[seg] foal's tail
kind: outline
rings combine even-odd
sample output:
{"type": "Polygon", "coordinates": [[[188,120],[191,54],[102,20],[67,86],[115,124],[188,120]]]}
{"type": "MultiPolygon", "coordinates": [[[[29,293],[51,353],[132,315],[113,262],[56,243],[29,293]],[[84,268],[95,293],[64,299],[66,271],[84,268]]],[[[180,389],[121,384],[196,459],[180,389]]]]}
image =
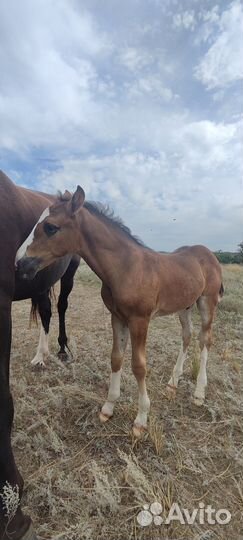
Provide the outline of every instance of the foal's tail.
{"type": "Polygon", "coordinates": [[[218,300],[219,302],[221,301],[224,294],[225,289],[224,288],[223,284],[222,282],[219,290],[218,300]]]}
{"type": "MultiPolygon", "coordinates": [[[[29,328],[31,328],[31,325],[33,321],[37,327],[38,326],[38,322],[39,306],[38,297],[32,297],[31,300],[31,307],[29,321],[29,328]]],[[[48,292],[48,296],[51,301],[52,301],[52,299],[56,300],[54,288],[52,286],[48,292]]]]}
{"type": "Polygon", "coordinates": [[[37,299],[32,297],[31,300],[31,307],[29,319],[29,328],[31,328],[32,321],[33,322],[34,322],[37,327],[38,325],[38,320],[37,316],[38,312],[38,303],[37,299]]]}

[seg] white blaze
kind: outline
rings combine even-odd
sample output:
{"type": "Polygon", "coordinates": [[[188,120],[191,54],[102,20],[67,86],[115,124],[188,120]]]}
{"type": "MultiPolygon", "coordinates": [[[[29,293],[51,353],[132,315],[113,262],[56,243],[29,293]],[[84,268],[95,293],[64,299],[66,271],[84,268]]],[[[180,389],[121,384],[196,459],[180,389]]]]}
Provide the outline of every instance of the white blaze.
{"type": "Polygon", "coordinates": [[[16,254],[15,263],[16,264],[26,253],[27,247],[32,243],[34,236],[34,232],[38,224],[42,222],[50,213],[49,211],[49,207],[47,207],[43,212],[40,217],[38,221],[34,227],[31,232],[22,245],[21,245],[16,254]]]}

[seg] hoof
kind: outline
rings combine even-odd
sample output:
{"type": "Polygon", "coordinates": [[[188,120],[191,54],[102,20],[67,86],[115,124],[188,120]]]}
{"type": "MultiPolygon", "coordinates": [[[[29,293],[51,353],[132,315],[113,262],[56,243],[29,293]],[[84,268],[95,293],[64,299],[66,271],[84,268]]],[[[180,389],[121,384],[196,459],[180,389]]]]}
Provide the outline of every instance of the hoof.
{"type": "Polygon", "coordinates": [[[59,351],[57,355],[59,359],[60,360],[64,363],[69,363],[73,362],[73,358],[71,354],[72,353],[68,353],[65,351],[59,351]]]}
{"type": "Polygon", "coordinates": [[[134,437],[138,439],[142,437],[143,434],[147,432],[147,427],[134,424],[133,429],[133,433],[134,437]]]}
{"type": "Polygon", "coordinates": [[[194,396],[193,401],[193,402],[197,407],[201,407],[204,403],[205,400],[202,396],[202,398],[194,396]]]}
{"type": "Polygon", "coordinates": [[[166,397],[170,400],[175,400],[176,398],[177,387],[174,385],[168,384],[166,388],[166,397]]]}
{"type": "Polygon", "coordinates": [[[112,419],[112,415],[110,415],[102,413],[102,410],[99,414],[99,418],[101,423],[103,424],[107,422],[111,417],[112,419]]]}
{"type": "Polygon", "coordinates": [[[41,369],[45,369],[46,367],[46,365],[43,359],[38,359],[34,358],[31,362],[31,366],[34,367],[40,368],[41,369]]]}
{"type": "Polygon", "coordinates": [[[68,346],[68,345],[63,346],[65,347],[60,347],[62,348],[58,351],[57,355],[59,359],[62,362],[66,364],[71,364],[69,363],[73,362],[73,356],[71,351],[68,346]]]}

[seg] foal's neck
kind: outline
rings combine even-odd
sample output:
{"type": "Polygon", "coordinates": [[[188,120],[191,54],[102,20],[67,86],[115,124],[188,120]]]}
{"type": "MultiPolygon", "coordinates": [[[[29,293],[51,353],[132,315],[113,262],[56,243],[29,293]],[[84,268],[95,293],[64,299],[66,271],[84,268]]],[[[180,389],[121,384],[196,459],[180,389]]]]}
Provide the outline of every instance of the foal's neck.
{"type": "Polygon", "coordinates": [[[127,270],[128,262],[132,253],[137,247],[132,238],[131,239],[118,227],[110,225],[102,216],[97,216],[89,212],[87,209],[83,208],[80,226],[80,254],[90,267],[104,283],[112,285],[113,279],[119,279],[119,275],[127,270]]]}

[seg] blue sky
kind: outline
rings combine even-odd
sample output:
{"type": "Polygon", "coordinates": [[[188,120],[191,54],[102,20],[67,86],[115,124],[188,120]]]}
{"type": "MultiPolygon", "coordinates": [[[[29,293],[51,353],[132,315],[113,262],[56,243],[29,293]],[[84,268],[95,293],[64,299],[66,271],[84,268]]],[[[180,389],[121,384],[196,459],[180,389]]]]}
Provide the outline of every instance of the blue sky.
{"type": "Polygon", "coordinates": [[[78,183],[83,186],[89,199],[108,202],[138,236],[154,249],[171,250],[183,244],[202,243],[213,249],[234,249],[243,238],[242,139],[243,7],[241,2],[197,0],[65,0],[10,0],[0,4],[0,167],[19,184],[52,192],[65,189],[74,190],[78,183]]]}

